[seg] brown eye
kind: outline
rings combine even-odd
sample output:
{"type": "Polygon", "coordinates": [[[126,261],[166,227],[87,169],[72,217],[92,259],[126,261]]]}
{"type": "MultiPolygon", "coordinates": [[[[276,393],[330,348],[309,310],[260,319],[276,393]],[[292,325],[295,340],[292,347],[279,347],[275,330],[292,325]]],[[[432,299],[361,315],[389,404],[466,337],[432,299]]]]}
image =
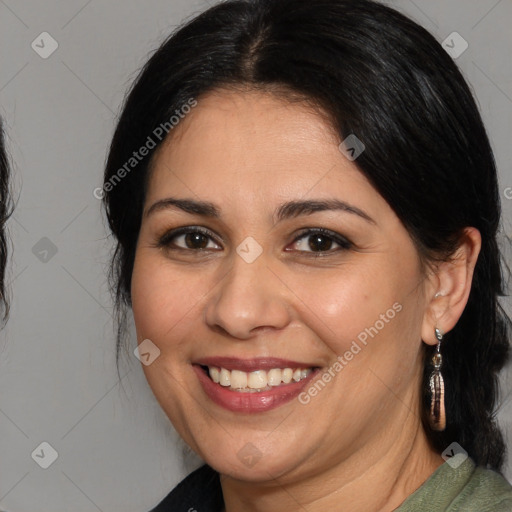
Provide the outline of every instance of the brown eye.
{"type": "Polygon", "coordinates": [[[319,251],[326,251],[331,249],[334,241],[330,238],[320,234],[316,234],[308,237],[308,245],[311,250],[316,252],[319,251]]]}
{"type": "Polygon", "coordinates": [[[209,232],[199,228],[186,227],[174,230],[167,233],[158,241],[158,247],[164,247],[170,250],[174,249],[195,251],[208,250],[217,250],[221,248],[214,240],[212,235],[209,232]]]}
{"type": "Polygon", "coordinates": [[[207,237],[201,233],[189,233],[183,236],[186,247],[192,249],[205,249],[208,245],[208,237],[207,237]]]}
{"type": "Polygon", "coordinates": [[[306,253],[333,253],[341,250],[348,249],[353,245],[350,242],[340,235],[325,229],[318,229],[314,230],[310,229],[303,232],[300,236],[295,239],[292,246],[293,250],[306,253]]]}

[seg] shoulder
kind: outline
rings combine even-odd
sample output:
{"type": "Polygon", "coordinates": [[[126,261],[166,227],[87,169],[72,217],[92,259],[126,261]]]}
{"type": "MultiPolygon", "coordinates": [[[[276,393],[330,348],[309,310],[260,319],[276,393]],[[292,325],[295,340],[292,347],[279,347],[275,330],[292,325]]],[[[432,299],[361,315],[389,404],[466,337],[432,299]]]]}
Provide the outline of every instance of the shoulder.
{"type": "Polygon", "coordinates": [[[203,465],[188,476],[177,485],[151,512],[220,512],[223,507],[223,501],[221,488],[219,474],[208,465],[203,465]]]}
{"type": "Polygon", "coordinates": [[[474,510],[481,512],[512,512],[512,487],[508,481],[498,472],[480,467],[476,467],[473,472],[470,478],[453,503],[449,510],[458,511],[474,510]]]}
{"type": "Polygon", "coordinates": [[[403,504],[396,510],[400,512],[412,512],[429,511],[444,512],[512,512],[512,487],[502,475],[495,471],[481,467],[477,467],[471,459],[460,454],[440,466],[421,487],[405,500],[403,504]]]}

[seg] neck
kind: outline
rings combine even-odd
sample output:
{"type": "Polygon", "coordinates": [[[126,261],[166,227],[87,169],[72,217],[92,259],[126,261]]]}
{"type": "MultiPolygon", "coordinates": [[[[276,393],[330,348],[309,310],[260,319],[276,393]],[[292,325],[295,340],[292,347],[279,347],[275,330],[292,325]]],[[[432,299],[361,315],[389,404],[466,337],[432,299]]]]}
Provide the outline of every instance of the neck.
{"type": "Polygon", "coordinates": [[[289,474],[266,483],[245,482],[221,475],[221,482],[225,504],[225,512],[265,512],[269,510],[293,510],[304,507],[310,512],[319,512],[329,509],[336,510],[343,504],[343,512],[392,512],[411,494],[426,481],[431,474],[443,463],[442,457],[430,448],[420,421],[415,415],[409,413],[403,428],[386,439],[381,438],[372,446],[368,445],[338,464],[305,478],[294,478],[289,474]],[[382,443],[386,443],[386,449],[382,450],[382,443]]]}

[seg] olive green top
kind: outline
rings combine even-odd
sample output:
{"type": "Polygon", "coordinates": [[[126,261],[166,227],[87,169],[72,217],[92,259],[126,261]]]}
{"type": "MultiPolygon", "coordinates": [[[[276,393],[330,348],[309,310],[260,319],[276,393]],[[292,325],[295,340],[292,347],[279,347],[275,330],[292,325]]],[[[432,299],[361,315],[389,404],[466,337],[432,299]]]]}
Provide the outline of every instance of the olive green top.
{"type": "Polygon", "coordinates": [[[456,460],[462,455],[458,455],[443,464],[434,472],[424,484],[411,495],[397,508],[395,512],[512,512],[512,487],[505,478],[495,471],[476,466],[470,458],[456,460]]]}

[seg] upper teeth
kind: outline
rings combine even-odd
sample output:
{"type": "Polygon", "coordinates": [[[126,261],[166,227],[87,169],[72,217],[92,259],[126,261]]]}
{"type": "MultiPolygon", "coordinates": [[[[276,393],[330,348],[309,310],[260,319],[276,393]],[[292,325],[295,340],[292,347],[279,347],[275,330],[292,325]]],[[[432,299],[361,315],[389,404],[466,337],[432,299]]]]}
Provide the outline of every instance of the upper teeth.
{"type": "Polygon", "coordinates": [[[264,370],[257,370],[249,373],[238,370],[234,370],[230,371],[224,368],[212,367],[208,367],[210,376],[215,383],[219,383],[222,386],[234,389],[242,389],[246,388],[262,390],[262,389],[273,386],[278,386],[282,383],[289,383],[293,380],[297,382],[307,377],[312,372],[311,368],[305,369],[295,369],[287,368],[283,369],[277,368],[266,371],[264,370]]]}

